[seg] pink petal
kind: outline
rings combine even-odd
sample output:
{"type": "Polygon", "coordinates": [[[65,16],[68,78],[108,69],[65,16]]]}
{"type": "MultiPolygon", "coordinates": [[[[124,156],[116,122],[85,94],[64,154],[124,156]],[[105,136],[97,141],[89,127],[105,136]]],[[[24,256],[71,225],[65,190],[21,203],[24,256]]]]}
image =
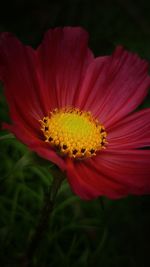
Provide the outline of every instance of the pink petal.
{"type": "Polygon", "coordinates": [[[81,84],[88,66],[93,60],[93,56],[87,46],[88,36],[87,32],[82,29],[78,27],[66,27],[62,28],[57,28],[53,30],[49,30],[46,34],[44,39],[40,47],[38,48],[37,53],[39,60],[41,68],[41,73],[42,81],[47,97],[51,98],[53,102],[51,108],[61,107],[68,106],[72,106],[79,92],[81,84]]]}
{"type": "Polygon", "coordinates": [[[67,167],[66,171],[67,173],[67,177],[71,187],[75,194],[79,195],[82,198],[88,200],[92,199],[101,195],[105,195],[113,199],[118,198],[127,194],[126,188],[119,183],[112,180],[108,177],[104,175],[99,171],[99,172],[90,167],[89,162],[93,161],[91,159],[87,160],[79,161],[74,161],[74,162],[70,160],[67,161],[67,167]]]}
{"type": "Polygon", "coordinates": [[[143,110],[130,115],[124,119],[123,119],[118,123],[117,123],[110,129],[108,133],[107,140],[109,144],[109,148],[112,149],[120,149],[118,150],[125,149],[130,149],[146,147],[150,146],[150,108],[143,110]]]}
{"type": "Polygon", "coordinates": [[[89,67],[78,98],[80,106],[84,109],[90,111],[108,128],[115,124],[118,121],[134,110],[143,100],[148,92],[148,88],[150,84],[150,78],[148,75],[148,64],[143,60],[142,60],[135,54],[130,53],[126,51],[121,47],[117,47],[113,55],[108,57],[97,58],[89,67]]]}

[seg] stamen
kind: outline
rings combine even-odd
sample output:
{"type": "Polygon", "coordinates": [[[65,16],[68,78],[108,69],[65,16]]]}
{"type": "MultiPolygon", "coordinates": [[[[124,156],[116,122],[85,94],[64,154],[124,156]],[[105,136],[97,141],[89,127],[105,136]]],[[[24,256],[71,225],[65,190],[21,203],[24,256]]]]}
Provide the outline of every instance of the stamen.
{"type": "Polygon", "coordinates": [[[66,150],[67,148],[67,146],[65,145],[63,145],[63,149],[66,150]]]}
{"type": "Polygon", "coordinates": [[[96,152],[94,151],[96,150],[92,149],[90,150],[91,154],[94,154],[96,152]]]}
{"type": "Polygon", "coordinates": [[[48,116],[43,118],[43,120],[40,120],[41,128],[45,138],[45,142],[47,142],[57,150],[61,154],[72,158],[81,159],[90,157],[95,155],[98,150],[104,149],[106,144],[107,144],[106,139],[107,134],[103,125],[100,124],[98,120],[93,117],[90,112],[86,112],[82,111],[76,108],[66,108],[62,109],[54,109],[48,116]]]}
{"type": "Polygon", "coordinates": [[[77,151],[78,152],[75,148],[73,151],[73,155],[76,155],[77,151]]]}

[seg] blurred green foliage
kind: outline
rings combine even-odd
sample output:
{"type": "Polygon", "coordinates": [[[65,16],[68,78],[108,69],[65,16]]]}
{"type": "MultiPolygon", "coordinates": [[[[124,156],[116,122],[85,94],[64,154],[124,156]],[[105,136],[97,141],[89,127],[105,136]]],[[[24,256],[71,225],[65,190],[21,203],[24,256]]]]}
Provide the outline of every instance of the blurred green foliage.
{"type": "MultiPolygon", "coordinates": [[[[88,267],[92,266],[111,267],[137,266],[142,267],[149,266],[150,214],[150,196],[130,197],[115,201],[104,198],[86,202],[73,195],[65,180],[56,201],[55,209],[49,222],[48,232],[39,247],[33,260],[33,266],[42,267],[56,267],[60,265],[64,267],[88,267]]],[[[37,47],[45,31],[51,27],[67,25],[80,25],[87,29],[90,35],[90,45],[96,56],[110,53],[116,44],[121,44],[145,58],[150,60],[150,20],[149,15],[150,1],[125,1],[121,0],[111,1],[70,0],[60,1],[56,0],[50,1],[29,1],[21,0],[11,2],[7,0],[0,10],[0,31],[12,31],[25,43],[37,47]]],[[[0,137],[0,267],[19,266],[18,260],[28,245],[34,232],[35,227],[37,224],[45,193],[52,180],[51,172],[52,164],[39,158],[7,132],[1,130],[0,137]]],[[[8,107],[1,89],[0,96],[0,121],[9,121],[8,107]]],[[[150,107],[149,96],[141,107],[150,107]]]]}

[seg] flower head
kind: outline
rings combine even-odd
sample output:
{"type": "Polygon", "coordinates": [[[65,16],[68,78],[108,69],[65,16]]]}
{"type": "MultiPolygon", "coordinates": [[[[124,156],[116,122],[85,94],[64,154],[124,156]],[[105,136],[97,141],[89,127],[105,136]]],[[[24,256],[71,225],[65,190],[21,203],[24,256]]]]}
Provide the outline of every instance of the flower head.
{"type": "Polygon", "coordinates": [[[150,150],[143,148],[150,146],[150,108],[134,112],[144,99],[148,92],[150,81],[148,74],[148,64],[135,54],[128,52],[119,46],[112,55],[95,58],[87,45],[88,35],[84,30],[78,27],[64,27],[48,31],[39,47],[35,50],[28,46],[24,46],[19,40],[9,33],[0,33],[0,79],[4,82],[5,94],[8,102],[12,124],[4,126],[15,134],[26,145],[41,156],[55,163],[65,173],[73,191],[83,199],[90,199],[102,195],[112,198],[118,198],[130,194],[143,194],[150,193],[150,150]]]}

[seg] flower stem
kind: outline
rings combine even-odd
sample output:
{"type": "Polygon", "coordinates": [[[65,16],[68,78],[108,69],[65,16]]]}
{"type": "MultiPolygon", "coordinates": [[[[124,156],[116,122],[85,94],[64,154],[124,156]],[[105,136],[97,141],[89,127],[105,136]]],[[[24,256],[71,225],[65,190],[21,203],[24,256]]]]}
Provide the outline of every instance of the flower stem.
{"type": "MultiPolygon", "coordinates": [[[[64,180],[64,176],[62,174],[58,179],[58,171],[52,173],[54,178],[53,179],[52,185],[48,188],[48,192],[45,193],[45,196],[43,208],[41,210],[40,218],[34,234],[29,245],[25,254],[22,258],[20,267],[29,267],[33,266],[32,264],[32,260],[36,251],[36,250],[40,244],[41,240],[42,240],[44,235],[46,232],[48,227],[49,221],[50,216],[53,210],[57,193],[61,185],[63,180],[64,180]]],[[[60,175],[60,171],[59,174],[60,175]]]]}

